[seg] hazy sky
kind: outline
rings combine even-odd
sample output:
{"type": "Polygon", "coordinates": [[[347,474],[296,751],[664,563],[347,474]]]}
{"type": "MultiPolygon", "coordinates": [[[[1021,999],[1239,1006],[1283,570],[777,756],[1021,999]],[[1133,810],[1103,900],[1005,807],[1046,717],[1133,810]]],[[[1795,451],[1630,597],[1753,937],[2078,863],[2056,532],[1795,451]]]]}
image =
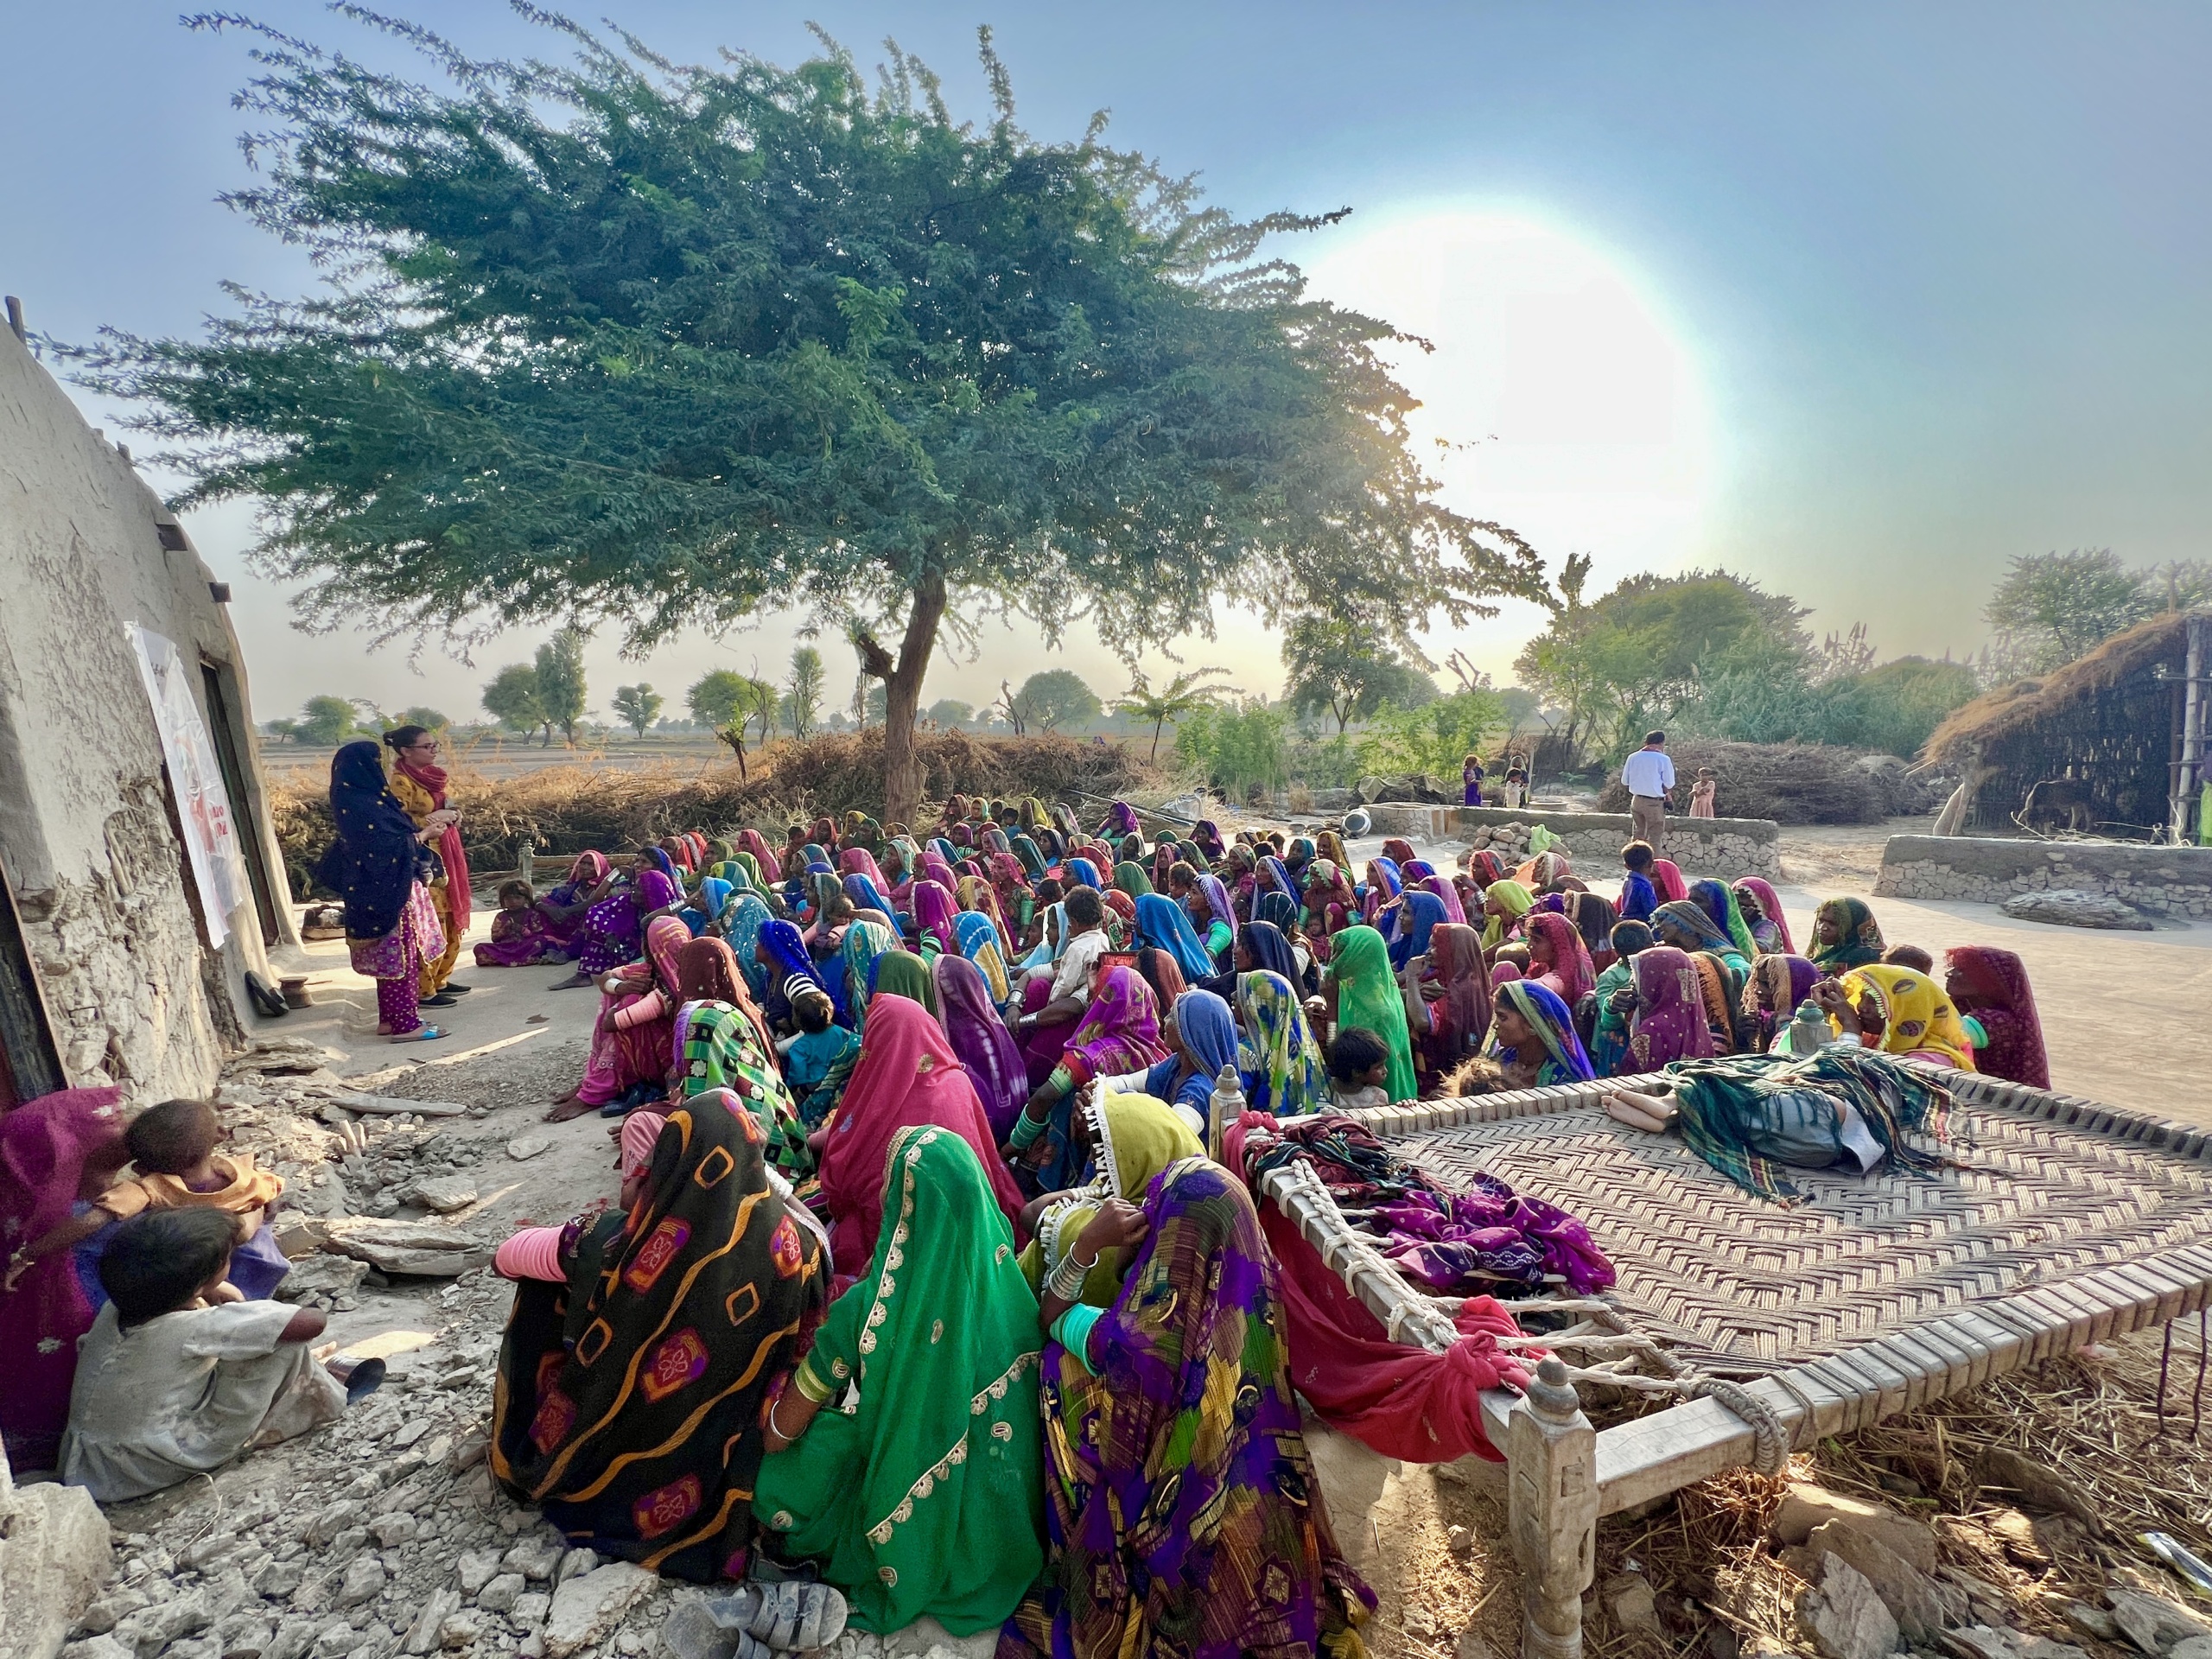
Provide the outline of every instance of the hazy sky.
{"type": "MultiPolygon", "coordinates": [[[[1116,140],[1203,175],[1212,198],[1236,211],[1357,209],[1342,226],[1286,245],[1326,295],[1379,311],[1439,346],[1404,364],[1432,434],[1459,444],[1440,469],[1455,506],[1517,525],[1555,565],[1573,550],[1595,556],[1594,590],[1635,569],[1724,564],[1800,597],[1822,629],[1866,620],[1884,654],[1976,647],[1982,594],[2009,556],[2107,543],[2136,563],[2204,556],[2212,487],[2211,6],[2190,4],[1319,5],[715,5],[636,0],[611,12],[664,53],[701,59],[723,44],[789,62],[807,53],[812,17],[871,63],[887,34],[939,68],[957,110],[985,112],[972,28],[991,22],[1030,130],[1064,137],[1109,106],[1116,140]]],[[[229,96],[248,74],[245,36],[188,34],[169,8],[126,0],[41,6],[10,0],[0,73],[0,288],[24,297],[33,328],[77,341],[106,323],[147,334],[196,330],[226,278],[289,293],[310,285],[302,262],[213,200],[245,178],[229,96]]],[[[283,593],[247,569],[250,512],[197,514],[194,539],[234,590],[263,717],[327,690],[468,713],[488,669],[528,654],[537,636],[508,636],[469,666],[293,632],[283,593]]],[[[671,697],[707,666],[781,668],[792,630],[785,618],[727,641],[685,640],[639,665],[594,652],[594,700],[641,676],[671,697]]],[[[1107,691],[1124,676],[1091,640],[1057,658],[995,629],[978,663],[938,663],[925,693],[982,702],[1007,677],[1065,661],[1107,691]]],[[[404,8],[477,53],[551,52],[556,42],[487,0],[404,8]]],[[[1232,613],[1221,642],[1185,647],[1253,689],[1281,686],[1273,641],[1232,613]]],[[[283,0],[257,16],[375,61],[399,62],[393,47],[315,6],[283,0]]],[[[1539,614],[1516,603],[1493,622],[1433,640],[1502,673],[1539,614]]],[[[118,410],[79,392],[90,416],[116,435],[118,410]]]]}

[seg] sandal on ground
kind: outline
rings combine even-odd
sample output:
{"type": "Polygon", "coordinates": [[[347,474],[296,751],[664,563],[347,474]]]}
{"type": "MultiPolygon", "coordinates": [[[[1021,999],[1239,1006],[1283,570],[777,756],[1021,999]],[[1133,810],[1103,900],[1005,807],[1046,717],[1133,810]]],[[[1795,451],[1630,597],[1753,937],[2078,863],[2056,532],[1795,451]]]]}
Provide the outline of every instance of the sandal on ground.
{"type": "Polygon", "coordinates": [[[847,1605],[836,1589],[820,1583],[789,1581],[772,1584],[751,1583],[726,1597],[696,1599],[680,1604],[663,1626],[662,1639],[682,1659],[762,1659],[765,1655],[810,1649],[833,1643],[846,1629],[847,1605]]]}
{"type": "Polygon", "coordinates": [[[258,1013],[268,1018],[283,1017],[290,1012],[290,1006],[283,995],[270,986],[257,972],[248,970],[243,977],[249,997],[258,1013]]]}
{"type": "Polygon", "coordinates": [[[442,1028],[431,1025],[425,1025],[412,1032],[386,1036],[385,1040],[394,1043],[424,1042],[441,1039],[448,1034],[442,1028]]]}

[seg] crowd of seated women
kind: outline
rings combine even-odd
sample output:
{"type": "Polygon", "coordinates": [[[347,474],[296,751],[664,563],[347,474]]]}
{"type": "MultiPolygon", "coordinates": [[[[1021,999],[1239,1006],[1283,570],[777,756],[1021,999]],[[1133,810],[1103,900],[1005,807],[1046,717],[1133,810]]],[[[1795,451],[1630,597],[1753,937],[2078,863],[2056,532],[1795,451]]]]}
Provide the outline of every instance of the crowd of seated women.
{"type": "Polygon", "coordinates": [[[1357,870],[1339,835],[1147,834],[1122,803],[1090,830],[1066,806],[953,799],[922,836],[858,815],[791,827],[787,837],[673,836],[625,861],[580,857],[556,902],[580,985],[600,994],[585,1071],[554,1115],[601,1111],[618,1144],[619,1188],[601,1208],[509,1239],[499,1265],[518,1285],[496,1400],[495,1473],[581,1542],[671,1573],[744,1585],[690,1616],[740,1628],[741,1655],[819,1641],[842,1618],[880,1632],[931,1613],[957,1635],[1001,1626],[1002,1653],[1355,1654],[1371,1597],[1338,1552],[1292,1400],[1280,1273],[1244,1184],[1205,1154],[1217,1088],[1277,1118],[1467,1089],[1521,1086],[1767,1047],[1811,998],[1839,1031],[1889,1052],[2035,1071],[2042,1045],[2016,958],[1954,952],[1947,989],[1883,944],[1856,900],[1821,906],[1810,957],[1800,957],[1770,887],[1697,881],[1631,846],[1618,902],[1591,893],[1555,851],[1509,870],[1482,852],[1441,870],[1396,841],[1357,870]]]}

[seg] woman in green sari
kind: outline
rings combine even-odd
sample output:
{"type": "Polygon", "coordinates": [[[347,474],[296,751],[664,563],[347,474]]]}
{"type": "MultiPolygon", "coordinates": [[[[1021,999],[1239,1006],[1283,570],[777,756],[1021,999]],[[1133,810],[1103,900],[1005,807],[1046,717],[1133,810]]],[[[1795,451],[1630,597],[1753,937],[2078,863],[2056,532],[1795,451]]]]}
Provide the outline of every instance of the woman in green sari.
{"type": "Polygon", "coordinates": [[[1127,894],[1133,899],[1154,892],[1153,883],[1141,864],[1126,858],[1114,867],[1112,877],[1112,887],[1127,894]]]}
{"type": "Polygon", "coordinates": [[[807,1355],[766,1414],[766,1447],[753,1497],[754,1515],[790,1554],[819,1560],[825,1580],[845,1591],[854,1626],[881,1635],[930,1614],[957,1637],[1001,1624],[1044,1570],[1044,1516],[1038,1366],[1041,1347],[1037,1301],[1014,1261],[1013,1235],[973,1150],[954,1132],[925,1123],[899,1131],[889,1146],[883,1202],[886,1217],[868,1271],[832,1306],[807,1355]]]}
{"type": "Polygon", "coordinates": [[[854,1033],[865,1034],[865,1006],[874,982],[880,960],[901,950],[899,939],[889,927],[872,921],[856,919],[848,926],[839,949],[846,968],[849,1001],[852,1010],[854,1033]]]}
{"type": "Polygon", "coordinates": [[[933,1017],[938,1012],[935,988],[928,961],[922,956],[900,947],[885,950],[874,959],[873,987],[863,982],[861,988],[871,997],[889,995],[902,996],[924,1007],[933,1017]]]}
{"type": "Polygon", "coordinates": [[[1332,958],[1323,975],[1323,996],[1339,1028],[1364,1028],[1382,1040],[1389,1052],[1388,1084],[1391,1102],[1415,1099],[1418,1090],[1401,986],[1389,961],[1388,946],[1379,931],[1363,925],[1345,928],[1333,937],[1332,958]]]}

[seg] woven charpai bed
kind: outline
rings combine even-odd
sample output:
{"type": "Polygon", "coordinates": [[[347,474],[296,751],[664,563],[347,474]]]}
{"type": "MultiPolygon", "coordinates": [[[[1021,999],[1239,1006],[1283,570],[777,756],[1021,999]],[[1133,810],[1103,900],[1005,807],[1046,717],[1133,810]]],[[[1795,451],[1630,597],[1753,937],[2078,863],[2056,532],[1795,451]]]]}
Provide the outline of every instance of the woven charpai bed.
{"type": "MultiPolygon", "coordinates": [[[[1553,1335],[1567,1364],[1548,1361],[1526,1398],[1499,1390],[1484,1396],[1485,1428],[1508,1459],[1510,1505],[1527,1597],[1524,1649],[1535,1659],[1571,1659],[1580,1651],[1580,1596],[1590,1583],[1595,1520],[1734,1465],[1777,1466],[1789,1451],[2086,1343],[2200,1311],[2212,1297],[2212,1136],[2190,1127],[2008,1083],[1923,1067],[1953,1095],[1947,1149],[1959,1162],[1928,1178],[1885,1169],[1861,1178],[1792,1170],[1802,1201],[1784,1208],[1745,1193],[1694,1155],[1677,1135],[1654,1135],[1613,1122],[1600,1103],[1634,1078],[1372,1109],[1353,1115],[1403,1157],[1452,1185],[1484,1171],[1579,1215],[1618,1270],[1618,1284],[1576,1316],[1589,1346],[1553,1335]],[[1582,1415],[1573,1382],[1597,1376],[1675,1394],[1681,1402],[1599,1433],[1582,1415]]],[[[1293,1165],[1260,1184],[1396,1340],[1440,1350],[1455,1338],[1447,1308],[1403,1280],[1339,1215],[1318,1179],[1293,1165]]]]}

